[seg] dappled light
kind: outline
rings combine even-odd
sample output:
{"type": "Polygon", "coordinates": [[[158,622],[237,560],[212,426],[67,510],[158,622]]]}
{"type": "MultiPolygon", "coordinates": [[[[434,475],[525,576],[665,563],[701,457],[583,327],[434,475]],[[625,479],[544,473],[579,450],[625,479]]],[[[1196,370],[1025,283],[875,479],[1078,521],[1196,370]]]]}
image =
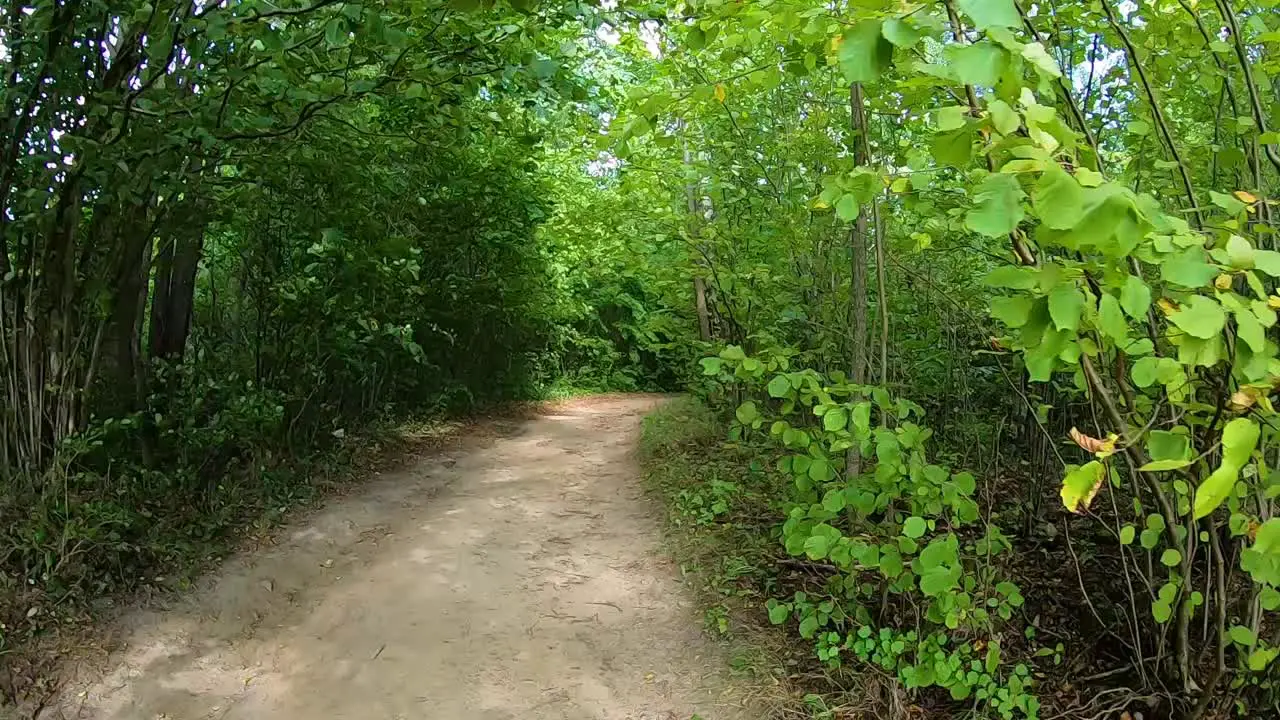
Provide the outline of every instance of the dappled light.
{"type": "Polygon", "coordinates": [[[369,0],[4,0],[0,19],[0,666],[0,702],[28,711],[57,705],[74,647],[94,647],[117,608],[166,597],[198,608],[132,625],[142,642],[78,681],[101,717],[325,716],[309,687],[361,686],[341,712],[407,718],[433,702],[441,716],[682,718],[713,708],[725,716],[1137,720],[1280,716],[1280,425],[1272,399],[1280,384],[1280,5],[1274,0],[369,0]],[[476,622],[520,663],[488,666],[473,653],[448,659],[476,622]],[[490,443],[447,458],[448,488],[413,473],[458,437],[490,443]],[[275,539],[289,587],[234,564],[275,539]],[[690,587],[679,589],[646,523],[649,500],[667,510],[667,548],[690,587]],[[661,647],[649,659],[676,669],[663,685],[618,650],[642,648],[649,628],[661,647]],[[639,440],[649,499],[640,494],[627,450],[641,411],[659,406],[639,440]],[[682,611],[695,602],[724,648],[707,650],[682,611]],[[440,670],[422,694],[402,693],[414,662],[440,670]],[[518,671],[546,653],[573,683],[518,671]],[[253,637],[249,646],[209,628],[205,611],[253,637]],[[430,624],[433,602],[458,611],[440,627],[430,624]],[[463,606],[497,588],[506,605],[463,606]],[[398,657],[391,643],[400,630],[418,639],[398,657]],[[386,634],[383,650],[344,622],[386,634]]]}

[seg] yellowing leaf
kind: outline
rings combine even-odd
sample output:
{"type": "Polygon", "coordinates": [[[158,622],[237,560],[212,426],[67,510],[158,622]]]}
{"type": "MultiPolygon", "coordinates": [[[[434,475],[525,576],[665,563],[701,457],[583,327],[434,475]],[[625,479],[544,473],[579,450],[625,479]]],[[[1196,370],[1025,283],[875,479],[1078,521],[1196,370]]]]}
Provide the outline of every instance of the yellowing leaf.
{"type": "Polygon", "coordinates": [[[1254,204],[1258,201],[1257,197],[1243,190],[1238,190],[1233,193],[1234,196],[1241,201],[1247,204],[1254,204]]]}
{"type": "Polygon", "coordinates": [[[1069,470],[1064,480],[1060,495],[1065,506],[1071,513],[1082,514],[1087,510],[1098,491],[1105,477],[1105,467],[1101,462],[1094,460],[1083,466],[1069,470]]]}
{"type": "Polygon", "coordinates": [[[726,98],[726,90],[724,84],[717,84],[715,87],[714,94],[716,98],[719,102],[724,103],[726,98]]]}

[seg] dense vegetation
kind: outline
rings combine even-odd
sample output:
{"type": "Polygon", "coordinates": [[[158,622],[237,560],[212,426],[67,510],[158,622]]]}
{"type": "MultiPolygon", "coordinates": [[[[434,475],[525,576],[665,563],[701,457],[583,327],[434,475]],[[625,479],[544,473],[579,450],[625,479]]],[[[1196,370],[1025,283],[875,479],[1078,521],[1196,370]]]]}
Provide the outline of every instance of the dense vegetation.
{"type": "Polygon", "coordinates": [[[998,718],[1266,717],[1280,713],[1280,433],[1270,395],[1279,386],[1280,6],[1273,0],[931,0],[599,2],[420,0],[404,3],[64,0],[3,4],[0,39],[5,85],[0,177],[0,526],[9,642],[45,628],[31,608],[74,607],[225,545],[244,523],[310,496],[314,473],[354,433],[382,421],[576,389],[688,389],[695,398],[652,423],[646,459],[711,582],[744,617],[777,624],[815,715],[845,704],[888,718],[919,712],[998,718]]]}

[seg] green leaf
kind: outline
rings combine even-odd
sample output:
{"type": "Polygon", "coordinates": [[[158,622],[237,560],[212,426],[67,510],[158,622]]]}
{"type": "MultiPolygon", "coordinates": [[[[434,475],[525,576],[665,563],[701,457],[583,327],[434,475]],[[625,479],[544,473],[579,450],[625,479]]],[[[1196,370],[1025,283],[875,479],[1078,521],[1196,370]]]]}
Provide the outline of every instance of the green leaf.
{"type": "Polygon", "coordinates": [[[1033,269],[1021,266],[1000,266],[989,272],[983,279],[983,283],[991,287],[1028,290],[1037,286],[1037,278],[1036,273],[1033,269]]]}
{"type": "Polygon", "coordinates": [[[768,384],[766,389],[770,396],[776,398],[784,398],[791,392],[791,383],[785,375],[776,375],[768,384]]]}
{"type": "Polygon", "coordinates": [[[744,425],[748,425],[761,417],[754,401],[746,401],[737,408],[735,415],[739,422],[744,425]]]}
{"type": "Polygon", "coordinates": [[[1280,277],[1280,252],[1268,250],[1254,250],[1254,267],[1260,271],[1272,277],[1280,277]]]}
{"type": "Polygon", "coordinates": [[[992,87],[996,85],[1009,65],[1009,52],[993,43],[983,41],[971,44],[950,46],[948,54],[956,79],[963,84],[981,87],[992,87]]]}
{"type": "Polygon", "coordinates": [[[934,111],[935,122],[939,130],[946,132],[962,128],[966,124],[969,110],[968,106],[958,105],[956,106],[949,106],[940,108],[934,111]]]}
{"type": "Polygon", "coordinates": [[[856,196],[851,193],[844,193],[837,201],[835,205],[835,210],[838,217],[847,222],[851,222],[857,218],[859,211],[859,205],[856,196]]]}
{"type": "Polygon", "coordinates": [[[1147,472],[1157,472],[1174,470],[1189,466],[1192,461],[1185,459],[1168,459],[1166,460],[1158,460],[1147,463],[1140,467],[1138,471],[1147,472]]]}
{"type": "Polygon", "coordinates": [[[830,408],[823,416],[823,425],[825,430],[829,432],[834,432],[842,430],[846,427],[848,418],[847,410],[841,406],[830,408]]]}
{"type": "Polygon", "coordinates": [[[916,44],[922,36],[921,32],[904,20],[897,18],[891,18],[884,21],[882,28],[882,35],[893,45],[900,48],[908,48],[916,44]]]}
{"type": "Polygon", "coordinates": [[[990,313],[992,317],[999,320],[1011,328],[1018,328],[1023,326],[1027,323],[1035,302],[1032,298],[1021,296],[1013,297],[997,297],[992,299],[990,305],[990,313]]]}
{"type": "Polygon", "coordinates": [[[923,536],[927,530],[927,526],[926,522],[923,518],[916,516],[911,516],[904,521],[903,528],[903,534],[909,538],[917,539],[923,536]]]}
{"type": "Polygon", "coordinates": [[[1035,67],[1042,76],[1048,78],[1058,78],[1062,76],[1062,71],[1054,58],[1050,56],[1041,43],[1033,42],[1023,46],[1021,50],[1022,56],[1035,67]]]}
{"type": "Polygon", "coordinates": [[[1199,485],[1196,491],[1194,503],[1194,518],[1198,520],[1210,514],[1226,500],[1238,480],[1238,468],[1223,464],[1199,485]]]}
{"type": "Polygon", "coordinates": [[[707,376],[713,376],[718,374],[722,368],[723,362],[719,357],[708,357],[700,360],[700,363],[703,368],[703,374],[707,376]]]}
{"type": "Polygon", "coordinates": [[[1025,215],[1021,202],[1024,194],[1016,178],[1010,175],[996,173],[990,175],[975,189],[974,198],[977,205],[966,214],[966,227],[985,236],[994,238],[1007,235],[1017,227],[1025,215]]]}
{"type": "Polygon", "coordinates": [[[1165,260],[1161,265],[1161,277],[1166,281],[1189,288],[1200,288],[1210,283],[1219,273],[1218,269],[1204,261],[1203,251],[1193,248],[1177,256],[1165,260]]]}
{"type": "Polygon", "coordinates": [[[826,558],[830,551],[831,545],[831,539],[827,536],[823,534],[814,534],[807,538],[804,544],[804,550],[807,557],[811,560],[820,560],[826,558]]]}
{"type": "Polygon", "coordinates": [[[931,152],[940,165],[962,168],[968,165],[973,155],[973,130],[968,127],[963,127],[949,132],[935,134],[930,146],[931,152]]]}
{"type": "Polygon", "coordinates": [[[1194,295],[1187,299],[1178,311],[1172,314],[1169,319],[1176,326],[1191,336],[1203,339],[1208,339],[1218,336],[1224,328],[1226,317],[1221,305],[1216,301],[1204,296],[1194,295]]]}
{"type": "Polygon", "coordinates": [[[1102,295],[1099,306],[1099,326],[1102,331],[1118,343],[1123,343],[1128,336],[1128,326],[1118,300],[1112,295],[1108,293],[1102,295]]]}
{"type": "Polygon", "coordinates": [[[1144,388],[1152,386],[1158,380],[1159,358],[1152,356],[1141,358],[1134,363],[1131,370],[1131,376],[1136,386],[1140,388],[1144,388]]]}
{"type": "Polygon", "coordinates": [[[341,18],[334,18],[327,23],[325,27],[324,34],[326,44],[331,48],[339,47],[344,44],[348,38],[345,23],[341,18]]]}
{"type": "Polygon", "coordinates": [[[1261,673],[1265,671],[1270,664],[1280,655],[1280,648],[1261,648],[1253,650],[1248,657],[1247,662],[1250,671],[1257,673],[1261,673]]]}
{"type": "Polygon", "coordinates": [[[1213,204],[1218,206],[1225,210],[1228,214],[1237,215],[1245,210],[1246,205],[1234,196],[1210,190],[1210,197],[1213,204]]]}
{"type": "Polygon", "coordinates": [[[784,623],[790,617],[790,608],[785,604],[778,603],[768,606],[768,616],[771,623],[777,625],[784,623]]]}
{"type": "Polygon", "coordinates": [[[938,568],[927,571],[920,576],[920,590],[925,596],[935,597],[953,588],[956,584],[956,572],[948,568],[938,568]]]}
{"type": "Polygon", "coordinates": [[[1146,442],[1148,453],[1153,460],[1181,460],[1187,458],[1189,454],[1189,437],[1187,433],[1162,430],[1153,430],[1148,433],[1146,442]]]}
{"type": "Polygon", "coordinates": [[[811,639],[819,628],[819,623],[816,615],[811,614],[802,619],[799,628],[799,633],[803,639],[811,639]]]}
{"type": "Polygon", "coordinates": [[[1105,477],[1105,466],[1100,462],[1095,460],[1079,467],[1070,466],[1066,476],[1060,493],[1064,505],[1070,512],[1082,514],[1087,510],[1105,477]]]}
{"type": "Polygon", "coordinates": [[[1175,549],[1166,549],[1162,554],[1160,559],[1161,563],[1167,567],[1173,567],[1178,565],[1181,561],[1182,557],[1180,552],[1175,549]]]}
{"type": "Polygon", "coordinates": [[[1048,228],[1060,230],[1069,230],[1079,223],[1084,214],[1084,191],[1076,179],[1054,164],[1044,172],[1035,190],[1035,211],[1048,228]]]}
{"type": "Polygon", "coordinates": [[[1240,270],[1253,268],[1255,261],[1255,251],[1252,245],[1242,237],[1235,235],[1231,235],[1226,244],[1226,250],[1229,266],[1240,270]]]}
{"type": "Polygon", "coordinates": [[[864,438],[870,433],[870,415],[871,407],[870,403],[864,401],[855,405],[850,416],[853,430],[859,438],[864,438]]]}
{"type": "Polygon", "coordinates": [[[845,508],[846,502],[844,490],[833,489],[825,492],[822,503],[824,509],[832,513],[839,513],[845,508]]]}
{"type": "Polygon", "coordinates": [[[983,30],[994,27],[1015,28],[1019,27],[1021,23],[1020,16],[1013,0],[957,0],[957,7],[971,19],[977,28],[983,30]]]}
{"type": "Polygon", "coordinates": [[[863,20],[845,34],[837,50],[837,60],[847,83],[873,83],[892,63],[893,45],[882,35],[882,22],[875,20],[863,20]]]}
{"type": "Polygon", "coordinates": [[[1133,525],[1125,525],[1121,530],[1119,534],[1120,543],[1125,546],[1130,545],[1135,541],[1136,529],[1133,525]]]}
{"type": "Polygon", "coordinates": [[[1144,320],[1151,303],[1151,290],[1137,275],[1128,275],[1121,290],[1120,302],[1122,307],[1129,316],[1136,320],[1144,320]]]}
{"type": "Polygon", "coordinates": [[[1250,349],[1257,353],[1265,352],[1266,347],[1265,330],[1254,314],[1248,308],[1243,308],[1235,313],[1238,335],[1240,339],[1248,345],[1250,349]]]}
{"type": "Polygon", "coordinates": [[[1151,130],[1151,126],[1148,122],[1141,120],[1135,120],[1127,123],[1126,128],[1129,133],[1140,137],[1148,135],[1151,130]]]}
{"type": "Polygon", "coordinates": [[[1084,305],[1084,299],[1083,295],[1072,281],[1066,281],[1055,285],[1048,295],[1048,305],[1051,318],[1056,328],[1073,332],[1077,330],[1084,305]]]}
{"type": "Polygon", "coordinates": [[[1153,618],[1158,624],[1163,624],[1169,621],[1172,615],[1172,607],[1170,603],[1161,601],[1157,601],[1152,604],[1152,612],[1153,618]]]}
{"type": "Polygon", "coordinates": [[[1257,644],[1257,637],[1251,629],[1238,625],[1230,628],[1228,634],[1232,642],[1247,647],[1251,647],[1257,644]]]}
{"type": "Polygon", "coordinates": [[[835,475],[834,469],[829,461],[821,456],[813,459],[808,468],[808,475],[810,479],[819,482],[827,482],[833,479],[835,475]]]}
{"type": "Polygon", "coordinates": [[[1017,112],[1007,103],[1002,100],[996,99],[988,101],[988,107],[995,129],[1003,135],[1013,135],[1021,126],[1021,120],[1017,112]]]}
{"type": "Polygon", "coordinates": [[[1260,426],[1250,418],[1235,418],[1225,426],[1222,433],[1223,463],[1238,468],[1243,468],[1249,461],[1260,435],[1260,426]]]}

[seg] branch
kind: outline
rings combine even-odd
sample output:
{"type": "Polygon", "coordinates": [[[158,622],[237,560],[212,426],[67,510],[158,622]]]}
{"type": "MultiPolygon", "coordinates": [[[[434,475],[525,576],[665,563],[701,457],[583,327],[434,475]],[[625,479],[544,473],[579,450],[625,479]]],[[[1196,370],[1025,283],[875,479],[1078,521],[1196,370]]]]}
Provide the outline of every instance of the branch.
{"type": "MultiPolygon", "coordinates": [[[[1177,163],[1179,172],[1190,207],[1196,207],[1196,198],[1189,171],[1177,147],[1154,90],[1138,56],[1136,48],[1126,30],[1116,19],[1110,0],[1100,0],[1111,26],[1115,29],[1126,49],[1126,53],[1152,108],[1153,117],[1173,159],[1177,163]]],[[[1198,229],[1202,227],[1199,217],[1193,215],[1192,219],[1198,229]]]]}

